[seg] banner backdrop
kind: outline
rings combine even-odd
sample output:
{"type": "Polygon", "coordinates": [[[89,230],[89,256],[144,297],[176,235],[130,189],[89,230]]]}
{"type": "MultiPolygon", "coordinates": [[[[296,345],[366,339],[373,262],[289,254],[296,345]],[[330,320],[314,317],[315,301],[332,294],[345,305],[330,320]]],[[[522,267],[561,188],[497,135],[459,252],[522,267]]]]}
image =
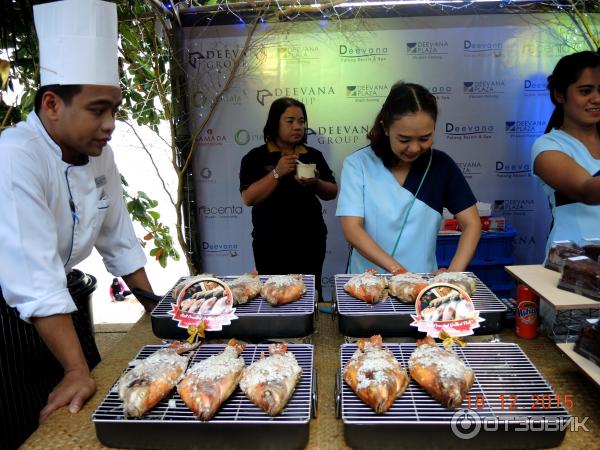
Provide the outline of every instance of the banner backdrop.
{"type": "MultiPolygon", "coordinates": [[[[497,215],[502,215],[517,232],[513,253],[517,264],[541,263],[550,221],[549,203],[531,172],[530,147],[536,137],[542,134],[552,109],[546,88],[546,78],[559,58],[575,51],[588,49],[571,24],[562,14],[424,17],[264,23],[255,32],[231,86],[219,100],[217,108],[199,138],[193,163],[197,204],[198,240],[205,271],[221,275],[246,273],[254,267],[251,243],[251,208],[244,206],[239,191],[239,161],[249,150],[263,143],[262,132],[272,100],[285,95],[302,100],[307,108],[309,132],[308,144],[322,151],[338,179],[345,156],[367,144],[366,135],[391,86],[398,80],[421,83],[438,97],[440,112],[433,146],[448,153],[458,163],[479,201],[491,203],[497,215]]],[[[192,132],[201,125],[210,104],[224,84],[237,56],[242,52],[250,26],[234,25],[184,28],[184,42],[192,132]]],[[[325,299],[329,297],[334,274],[345,272],[348,248],[335,215],[336,201],[322,202],[324,217],[329,231],[323,281],[325,299]]]]}

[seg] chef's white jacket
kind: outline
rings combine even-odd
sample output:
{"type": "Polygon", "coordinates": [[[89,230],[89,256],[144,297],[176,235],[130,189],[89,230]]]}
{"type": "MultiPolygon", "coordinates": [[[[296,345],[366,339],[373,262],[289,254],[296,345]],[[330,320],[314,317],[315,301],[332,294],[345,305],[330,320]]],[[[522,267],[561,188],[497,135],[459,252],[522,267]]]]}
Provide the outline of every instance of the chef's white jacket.
{"type": "Polygon", "coordinates": [[[16,307],[22,319],[29,322],[31,317],[41,317],[72,312],[77,309],[67,289],[66,274],[89,255],[95,245],[102,257],[107,270],[117,277],[132,273],[145,265],[146,258],[136,237],[123,200],[120,176],[110,147],[106,146],[99,157],[90,157],[86,164],[76,165],[63,162],[60,148],[49,136],[36,114],[31,112],[25,122],[20,122],[16,127],[4,131],[0,137],[0,266],[0,285],[3,295],[10,306],[16,307]]]}

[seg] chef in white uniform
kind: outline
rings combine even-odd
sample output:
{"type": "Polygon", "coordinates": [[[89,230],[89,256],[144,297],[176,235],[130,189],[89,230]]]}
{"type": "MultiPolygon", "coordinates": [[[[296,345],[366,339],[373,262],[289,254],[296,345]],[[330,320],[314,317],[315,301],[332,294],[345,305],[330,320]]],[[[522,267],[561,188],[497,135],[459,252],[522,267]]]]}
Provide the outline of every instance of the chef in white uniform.
{"type": "MultiPolygon", "coordinates": [[[[34,6],[34,17],[40,45],[40,65],[41,87],[36,96],[36,109],[25,120],[0,136],[0,290],[0,449],[17,448],[37,426],[57,409],[66,406],[75,414],[97,388],[89,370],[100,360],[92,335],[78,328],[80,312],[69,291],[67,275],[97,247],[107,268],[115,276],[122,277],[129,287],[153,292],[144,269],[146,259],[137,239],[122,197],[120,176],[108,142],[115,127],[115,115],[121,102],[117,58],[117,5],[99,0],[66,0],[34,6]]],[[[141,300],[148,311],[154,306],[146,300],[141,300]]]]}

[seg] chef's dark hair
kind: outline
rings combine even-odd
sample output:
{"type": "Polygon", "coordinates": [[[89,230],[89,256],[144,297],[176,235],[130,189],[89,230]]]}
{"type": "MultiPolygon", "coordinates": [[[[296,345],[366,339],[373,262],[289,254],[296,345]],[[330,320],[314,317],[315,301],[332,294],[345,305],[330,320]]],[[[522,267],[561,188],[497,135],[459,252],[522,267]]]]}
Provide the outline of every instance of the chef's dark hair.
{"type": "MultiPolygon", "coordinates": [[[[548,82],[547,87],[550,93],[550,98],[555,107],[546,128],[545,133],[547,133],[554,128],[558,129],[562,126],[564,119],[564,112],[563,105],[558,102],[555,95],[557,93],[562,94],[566,99],[567,90],[569,86],[578,80],[585,68],[594,68],[600,66],[600,53],[591,51],[584,51],[564,56],[560,59],[556,65],[552,74],[547,79],[548,82]]],[[[600,122],[597,126],[600,133],[600,122]]]]}
{"type": "Polygon", "coordinates": [[[389,137],[385,135],[385,130],[390,128],[391,124],[405,114],[415,114],[418,112],[424,112],[430,115],[435,123],[438,115],[437,101],[434,95],[429,92],[426,88],[420,85],[411,83],[407,83],[400,81],[393,85],[380,111],[376,117],[374,124],[367,136],[371,143],[371,147],[376,155],[381,159],[385,167],[392,167],[399,163],[399,159],[393,152],[390,145],[389,137]]]}
{"type": "Polygon", "coordinates": [[[301,101],[288,97],[282,97],[277,99],[271,104],[266,124],[263,129],[264,141],[274,143],[279,135],[279,126],[280,118],[288,107],[297,107],[301,109],[303,113],[306,125],[305,129],[305,133],[300,143],[306,143],[307,139],[307,129],[308,119],[305,106],[301,101]]]}
{"type": "Polygon", "coordinates": [[[47,92],[53,92],[68,106],[71,102],[74,96],[78,95],[82,90],[83,86],[78,84],[76,85],[60,85],[56,84],[54,85],[47,85],[40,88],[38,90],[36,93],[34,106],[35,108],[35,113],[38,114],[41,108],[41,104],[43,95],[47,92]]]}

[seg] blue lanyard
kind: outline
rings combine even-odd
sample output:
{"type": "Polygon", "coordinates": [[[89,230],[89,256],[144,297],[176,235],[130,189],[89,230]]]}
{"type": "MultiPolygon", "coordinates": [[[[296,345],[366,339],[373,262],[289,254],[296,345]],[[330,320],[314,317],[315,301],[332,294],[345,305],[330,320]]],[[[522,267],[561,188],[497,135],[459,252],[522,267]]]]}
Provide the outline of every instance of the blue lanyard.
{"type": "Polygon", "coordinates": [[[393,258],[396,251],[399,242],[404,230],[410,213],[419,192],[427,175],[431,165],[433,149],[429,149],[430,153],[428,164],[424,173],[421,179],[417,189],[409,205],[403,220],[400,231],[395,242],[391,255],[393,258]]]}

